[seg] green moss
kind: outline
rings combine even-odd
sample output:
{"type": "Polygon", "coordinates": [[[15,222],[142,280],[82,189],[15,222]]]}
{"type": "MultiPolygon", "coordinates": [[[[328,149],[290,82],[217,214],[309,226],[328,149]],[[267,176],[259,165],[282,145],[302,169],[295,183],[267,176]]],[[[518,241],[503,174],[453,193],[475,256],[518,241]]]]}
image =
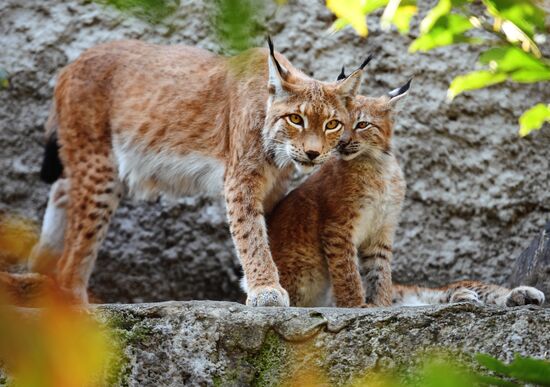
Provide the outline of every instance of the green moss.
{"type": "Polygon", "coordinates": [[[106,385],[115,385],[119,386],[128,385],[129,378],[131,373],[131,368],[126,354],[124,350],[130,345],[137,345],[146,341],[152,334],[153,330],[150,326],[146,325],[134,316],[130,314],[122,313],[116,313],[109,316],[106,321],[106,325],[110,331],[112,338],[115,343],[116,352],[112,357],[111,363],[109,368],[106,372],[104,379],[106,385]]]}
{"type": "Polygon", "coordinates": [[[252,385],[257,387],[276,386],[280,384],[282,373],[288,365],[289,349],[280,336],[270,330],[266,336],[263,344],[260,350],[257,354],[249,356],[247,360],[253,367],[255,371],[255,377],[252,385]]]}

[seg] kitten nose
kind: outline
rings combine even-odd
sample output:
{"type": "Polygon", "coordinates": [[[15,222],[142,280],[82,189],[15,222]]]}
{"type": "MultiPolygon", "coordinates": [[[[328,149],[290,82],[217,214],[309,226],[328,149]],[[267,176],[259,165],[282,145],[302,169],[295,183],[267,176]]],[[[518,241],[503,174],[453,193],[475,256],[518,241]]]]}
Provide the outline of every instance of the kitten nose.
{"type": "Polygon", "coordinates": [[[310,160],[313,160],[318,157],[320,153],[316,151],[305,151],[306,154],[310,160]]]}

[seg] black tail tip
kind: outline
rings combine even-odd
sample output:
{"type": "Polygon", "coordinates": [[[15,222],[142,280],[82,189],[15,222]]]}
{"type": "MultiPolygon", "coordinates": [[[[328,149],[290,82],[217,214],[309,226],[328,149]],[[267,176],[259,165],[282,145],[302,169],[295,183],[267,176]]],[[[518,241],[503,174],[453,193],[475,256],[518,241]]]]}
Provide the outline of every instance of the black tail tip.
{"type": "Polygon", "coordinates": [[[45,149],[44,156],[40,173],[40,179],[46,183],[51,184],[60,178],[63,172],[63,166],[60,159],[59,154],[59,146],[56,133],[50,136],[46,144],[45,149]]]}

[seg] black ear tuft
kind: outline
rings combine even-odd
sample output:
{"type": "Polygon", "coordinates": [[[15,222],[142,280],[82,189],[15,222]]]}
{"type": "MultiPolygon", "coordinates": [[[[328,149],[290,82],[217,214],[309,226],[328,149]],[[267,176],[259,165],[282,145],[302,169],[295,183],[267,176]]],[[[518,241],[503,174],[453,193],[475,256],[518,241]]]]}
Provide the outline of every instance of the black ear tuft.
{"type": "Polygon", "coordinates": [[[369,62],[373,59],[374,55],[372,52],[365,60],[362,64],[361,63],[360,69],[363,70],[369,62]]]}
{"type": "Polygon", "coordinates": [[[267,35],[267,39],[270,53],[271,56],[274,56],[274,48],[273,43],[271,39],[270,35],[267,35]]]}
{"type": "Polygon", "coordinates": [[[270,54],[271,57],[276,66],[278,71],[280,75],[283,75],[284,73],[283,69],[275,57],[274,52],[274,48],[273,43],[270,36],[268,35],[267,37],[270,54]]]}
{"type": "Polygon", "coordinates": [[[339,81],[346,78],[347,76],[345,74],[345,70],[344,66],[342,66],[341,73],[338,75],[337,80],[338,81],[339,81]]]}
{"type": "Polygon", "coordinates": [[[394,98],[401,95],[405,94],[409,89],[413,78],[411,77],[406,84],[389,92],[388,94],[390,98],[394,98]]]}

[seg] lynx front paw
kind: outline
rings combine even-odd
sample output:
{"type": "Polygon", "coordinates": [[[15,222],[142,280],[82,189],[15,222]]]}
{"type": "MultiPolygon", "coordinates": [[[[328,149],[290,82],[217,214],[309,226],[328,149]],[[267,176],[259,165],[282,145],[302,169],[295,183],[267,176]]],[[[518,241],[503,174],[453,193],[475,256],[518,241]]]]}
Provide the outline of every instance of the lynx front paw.
{"type": "Polygon", "coordinates": [[[282,287],[278,286],[279,287],[263,287],[249,290],[246,303],[248,306],[259,307],[289,307],[289,297],[287,292],[282,287]]]}
{"type": "Polygon", "coordinates": [[[458,288],[453,294],[450,299],[451,304],[452,303],[465,302],[476,303],[474,304],[480,303],[480,300],[478,295],[475,291],[465,288],[458,288]]]}
{"type": "Polygon", "coordinates": [[[533,287],[525,286],[520,286],[511,290],[506,299],[506,306],[510,307],[523,305],[530,304],[541,305],[544,303],[545,299],[544,293],[533,287]]]}

